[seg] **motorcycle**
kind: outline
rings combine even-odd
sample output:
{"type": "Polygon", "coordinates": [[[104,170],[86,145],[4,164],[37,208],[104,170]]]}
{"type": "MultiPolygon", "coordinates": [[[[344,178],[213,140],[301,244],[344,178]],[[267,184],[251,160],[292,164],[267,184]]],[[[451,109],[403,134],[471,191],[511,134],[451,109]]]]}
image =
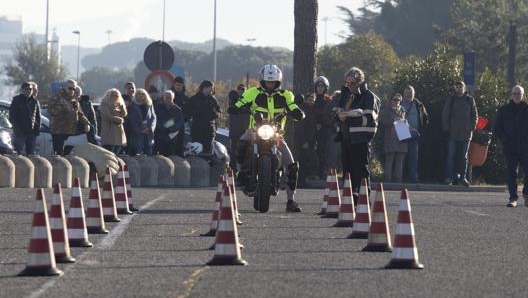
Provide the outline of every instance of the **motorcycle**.
{"type": "Polygon", "coordinates": [[[269,209],[270,196],[276,196],[279,191],[281,178],[283,173],[282,156],[278,147],[282,138],[283,133],[280,129],[282,120],[285,114],[277,114],[271,121],[264,119],[262,113],[257,113],[254,115],[255,123],[255,127],[251,134],[249,141],[249,147],[252,151],[249,157],[250,184],[254,187],[255,192],[245,192],[249,197],[253,196],[254,205],[254,209],[262,213],[266,213],[269,209]]]}

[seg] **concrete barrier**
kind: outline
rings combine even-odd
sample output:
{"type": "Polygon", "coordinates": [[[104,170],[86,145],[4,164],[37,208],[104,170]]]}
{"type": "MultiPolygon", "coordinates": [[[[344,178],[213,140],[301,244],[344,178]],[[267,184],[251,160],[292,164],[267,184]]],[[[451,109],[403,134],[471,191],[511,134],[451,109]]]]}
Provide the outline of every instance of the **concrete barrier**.
{"type": "Polygon", "coordinates": [[[174,186],[175,165],[171,159],[162,155],[155,155],[152,157],[158,165],[158,186],[164,186],[169,187],[174,186]]]}
{"type": "Polygon", "coordinates": [[[185,159],[179,156],[174,155],[169,157],[172,161],[175,167],[174,184],[172,184],[176,187],[186,188],[191,187],[191,166],[189,162],[185,159]]]}
{"type": "Polygon", "coordinates": [[[189,163],[191,167],[191,187],[210,187],[210,167],[207,161],[201,157],[193,156],[189,156],[186,158],[189,163]]]}
{"type": "Polygon", "coordinates": [[[11,159],[6,156],[2,155],[0,155],[0,187],[11,187],[9,188],[15,187],[15,165],[11,159]]]}
{"type": "Polygon", "coordinates": [[[120,155],[119,158],[123,160],[127,166],[129,173],[129,180],[131,187],[140,187],[141,185],[141,167],[139,162],[136,158],[126,155],[120,155]]]}
{"type": "Polygon", "coordinates": [[[140,165],[141,179],[141,186],[158,186],[159,171],[159,167],[157,163],[153,158],[143,154],[141,155],[134,156],[140,165]]]}
{"type": "Polygon", "coordinates": [[[72,188],[72,167],[69,161],[63,157],[58,155],[51,155],[46,157],[50,162],[52,166],[52,184],[60,183],[62,188],[72,188]]]}
{"type": "Polygon", "coordinates": [[[37,154],[33,154],[28,156],[35,168],[34,183],[34,187],[39,188],[53,188],[52,179],[52,166],[50,162],[45,158],[37,154]]]}
{"type": "MultiPolygon", "coordinates": [[[[79,178],[80,188],[88,188],[90,181],[90,168],[88,162],[83,158],[79,156],[75,155],[68,155],[64,157],[69,161],[72,168],[72,179],[79,178]]],[[[72,182],[73,184],[73,179],[72,182]]]]}
{"type": "Polygon", "coordinates": [[[13,162],[15,166],[15,188],[34,188],[34,174],[35,168],[33,164],[30,159],[26,157],[21,155],[17,155],[13,154],[8,156],[13,162]]]}

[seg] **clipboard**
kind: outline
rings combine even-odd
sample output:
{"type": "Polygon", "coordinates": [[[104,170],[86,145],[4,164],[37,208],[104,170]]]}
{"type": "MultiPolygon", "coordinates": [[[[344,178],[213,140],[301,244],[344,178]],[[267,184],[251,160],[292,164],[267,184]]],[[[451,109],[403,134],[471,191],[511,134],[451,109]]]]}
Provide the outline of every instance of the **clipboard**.
{"type": "Polygon", "coordinates": [[[409,125],[406,119],[402,119],[400,120],[394,121],[394,125],[397,136],[399,141],[404,141],[402,140],[410,139],[412,136],[410,130],[409,125]]]}

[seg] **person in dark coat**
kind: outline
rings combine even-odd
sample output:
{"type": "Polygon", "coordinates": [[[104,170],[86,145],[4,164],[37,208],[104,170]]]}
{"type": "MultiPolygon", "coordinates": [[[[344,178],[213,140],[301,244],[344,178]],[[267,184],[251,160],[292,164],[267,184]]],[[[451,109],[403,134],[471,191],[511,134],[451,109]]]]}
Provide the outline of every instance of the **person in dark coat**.
{"type": "Polygon", "coordinates": [[[89,121],[91,127],[90,131],[86,133],[88,142],[97,145],[96,136],[98,132],[98,128],[97,119],[94,107],[89,95],[81,95],[78,99],[81,108],[83,112],[89,121]]]}
{"type": "Polygon", "coordinates": [[[36,138],[39,134],[41,121],[40,104],[37,98],[37,85],[31,82],[24,82],[21,86],[21,93],[13,98],[10,108],[9,119],[13,127],[14,139],[14,148],[19,154],[23,154],[24,151],[26,155],[34,154],[36,138]]]}
{"type": "Polygon", "coordinates": [[[212,143],[216,134],[216,121],[219,117],[221,111],[220,106],[217,100],[214,96],[214,83],[208,80],[204,80],[199,86],[199,89],[195,95],[191,97],[184,109],[184,113],[192,118],[191,131],[191,138],[193,142],[200,142],[203,146],[203,153],[212,154],[212,143]]]}
{"type": "Polygon", "coordinates": [[[183,157],[183,145],[178,148],[177,136],[180,134],[184,134],[184,117],[181,109],[174,101],[174,92],[170,90],[166,90],[163,95],[162,102],[155,105],[155,111],[157,119],[157,123],[154,134],[155,147],[154,152],[157,152],[162,155],[167,156],[175,155],[183,157]]]}
{"type": "MultiPolygon", "coordinates": [[[[171,89],[174,93],[174,100],[175,104],[181,108],[184,118],[184,127],[187,127],[188,130],[190,126],[190,117],[185,114],[185,107],[189,100],[189,98],[186,93],[185,81],[183,77],[176,76],[173,83],[172,89],[171,89]]],[[[185,141],[185,133],[181,133],[176,136],[176,145],[177,148],[183,148],[185,141]]]]}
{"type": "Polygon", "coordinates": [[[124,128],[127,140],[126,154],[133,156],[140,154],[143,150],[142,116],[142,114],[138,104],[136,104],[132,97],[128,96],[124,96],[123,98],[127,108],[127,115],[124,124],[124,128]]]}
{"type": "Polygon", "coordinates": [[[524,95],[524,87],[517,85],[512,88],[512,95],[511,100],[499,109],[496,119],[495,126],[495,133],[497,137],[503,144],[503,152],[507,166],[507,182],[509,193],[509,200],[507,204],[508,207],[516,207],[518,198],[517,190],[518,186],[517,180],[518,176],[518,168],[521,167],[524,173],[524,180],[522,192],[525,206],[528,206],[528,104],[522,100],[524,95]]]}
{"type": "Polygon", "coordinates": [[[299,182],[301,186],[306,186],[306,178],[309,178],[313,180],[317,178],[319,161],[316,151],[317,137],[317,115],[315,104],[315,94],[311,93],[304,97],[304,102],[298,107],[305,112],[305,117],[302,121],[294,122],[295,132],[295,144],[298,152],[299,170],[299,182]]]}
{"type": "Polygon", "coordinates": [[[229,99],[229,107],[228,111],[229,115],[229,130],[230,146],[229,150],[230,156],[230,166],[232,169],[236,169],[236,164],[237,144],[241,135],[247,130],[249,126],[250,116],[250,106],[245,106],[239,109],[235,108],[235,104],[244,92],[246,90],[246,86],[243,84],[239,84],[236,90],[231,90],[228,95],[229,99]]]}

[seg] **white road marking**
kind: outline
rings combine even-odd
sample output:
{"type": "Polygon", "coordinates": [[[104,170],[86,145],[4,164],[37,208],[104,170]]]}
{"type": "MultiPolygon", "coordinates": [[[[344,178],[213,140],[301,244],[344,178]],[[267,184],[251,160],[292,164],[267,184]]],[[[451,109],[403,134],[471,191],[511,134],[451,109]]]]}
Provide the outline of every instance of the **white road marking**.
{"type": "Polygon", "coordinates": [[[462,211],[467,213],[476,215],[481,216],[489,216],[489,214],[482,213],[470,210],[462,210],[462,211]]]}
{"type": "MultiPolygon", "coordinates": [[[[102,250],[111,248],[122,234],[125,232],[130,223],[132,218],[139,214],[135,213],[125,218],[120,222],[111,230],[109,234],[104,237],[95,247],[102,250]]],[[[45,283],[38,289],[34,291],[28,296],[25,298],[38,298],[45,294],[47,290],[54,286],[59,277],[56,278],[45,283]]],[[[77,261],[67,267],[63,270],[64,274],[61,277],[74,268],[77,263],[83,263],[83,259],[93,253],[93,251],[87,251],[76,257],[77,261]]],[[[141,210],[147,209],[154,204],[163,199],[165,199],[165,194],[153,200],[148,202],[138,210],[141,210]]]]}

